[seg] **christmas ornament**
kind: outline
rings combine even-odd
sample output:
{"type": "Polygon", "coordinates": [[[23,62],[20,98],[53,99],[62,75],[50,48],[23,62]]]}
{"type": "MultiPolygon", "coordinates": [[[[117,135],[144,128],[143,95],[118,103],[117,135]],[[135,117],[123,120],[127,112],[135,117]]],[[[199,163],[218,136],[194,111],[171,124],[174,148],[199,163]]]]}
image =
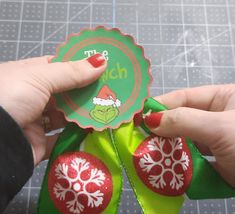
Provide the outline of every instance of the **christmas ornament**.
{"type": "Polygon", "coordinates": [[[116,29],[107,30],[101,26],[94,30],[84,30],[78,35],[73,36],[62,46],[53,61],[75,60],[92,50],[103,51],[108,60],[108,67],[103,76],[94,84],[86,88],[65,93],[56,96],[58,107],[64,112],[66,117],[70,122],[65,128],[54,148],[49,161],[41,190],[38,207],[38,213],[49,213],[53,214],[60,213],[73,214],[108,213],[117,213],[121,195],[123,179],[122,170],[124,169],[143,212],[149,214],[175,214],[179,212],[185,197],[192,199],[222,198],[235,196],[235,189],[228,185],[199,152],[190,140],[184,137],[172,138],[164,138],[151,133],[143,122],[143,117],[152,112],[158,112],[166,110],[165,106],[151,98],[147,98],[150,79],[149,72],[149,64],[143,55],[143,50],[135,44],[130,36],[123,35],[116,29]]]}

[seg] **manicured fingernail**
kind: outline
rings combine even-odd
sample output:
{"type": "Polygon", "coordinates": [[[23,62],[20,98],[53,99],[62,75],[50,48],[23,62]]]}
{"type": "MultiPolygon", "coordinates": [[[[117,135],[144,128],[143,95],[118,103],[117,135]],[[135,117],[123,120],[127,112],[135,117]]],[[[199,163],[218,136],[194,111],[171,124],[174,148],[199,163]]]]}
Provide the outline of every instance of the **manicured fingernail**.
{"type": "Polygon", "coordinates": [[[139,113],[134,116],[134,125],[136,126],[140,126],[140,124],[141,124],[143,119],[142,114],[142,112],[139,113]]]}
{"type": "Polygon", "coordinates": [[[163,115],[163,113],[158,112],[160,113],[155,112],[157,113],[151,113],[150,115],[146,116],[144,120],[145,124],[145,125],[151,129],[152,128],[156,128],[160,125],[161,119],[163,115]]]}
{"type": "Polygon", "coordinates": [[[86,60],[94,67],[97,68],[101,66],[105,63],[105,59],[103,55],[99,53],[98,53],[94,55],[93,55],[86,60]]]}

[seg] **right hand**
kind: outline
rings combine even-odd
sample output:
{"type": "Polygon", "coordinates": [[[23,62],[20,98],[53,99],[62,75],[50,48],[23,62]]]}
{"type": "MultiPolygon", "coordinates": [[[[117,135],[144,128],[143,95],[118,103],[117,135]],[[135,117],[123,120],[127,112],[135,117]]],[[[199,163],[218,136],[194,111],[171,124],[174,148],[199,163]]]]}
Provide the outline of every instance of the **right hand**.
{"type": "Polygon", "coordinates": [[[188,137],[195,142],[196,145],[203,155],[213,155],[217,161],[213,165],[215,168],[228,183],[234,187],[235,187],[235,112],[235,84],[228,85],[206,86],[195,88],[191,88],[172,92],[155,98],[155,99],[169,108],[169,110],[159,113],[153,113],[145,119],[145,124],[149,127],[151,131],[157,135],[167,137],[174,137],[183,136],[188,137]]]}

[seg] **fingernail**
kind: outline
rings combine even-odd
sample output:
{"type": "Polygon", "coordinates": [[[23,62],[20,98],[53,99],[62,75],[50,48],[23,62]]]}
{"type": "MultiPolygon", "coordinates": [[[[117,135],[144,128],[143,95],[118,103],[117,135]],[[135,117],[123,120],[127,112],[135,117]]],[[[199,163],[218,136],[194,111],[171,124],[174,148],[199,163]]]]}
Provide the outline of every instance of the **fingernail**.
{"type": "Polygon", "coordinates": [[[156,128],[160,125],[161,119],[163,115],[163,113],[158,112],[160,113],[155,112],[157,113],[152,113],[148,116],[145,117],[144,121],[146,126],[150,128],[156,128]]]}
{"type": "Polygon", "coordinates": [[[140,126],[141,123],[143,119],[142,116],[142,112],[139,113],[135,115],[133,121],[134,119],[134,125],[136,126],[140,126]]]}
{"type": "Polygon", "coordinates": [[[98,53],[94,55],[93,55],[86,60],[94,67],[97,68],[101,66],[105,63],[105,59],[103,55],[99,53],[98,53]]]}

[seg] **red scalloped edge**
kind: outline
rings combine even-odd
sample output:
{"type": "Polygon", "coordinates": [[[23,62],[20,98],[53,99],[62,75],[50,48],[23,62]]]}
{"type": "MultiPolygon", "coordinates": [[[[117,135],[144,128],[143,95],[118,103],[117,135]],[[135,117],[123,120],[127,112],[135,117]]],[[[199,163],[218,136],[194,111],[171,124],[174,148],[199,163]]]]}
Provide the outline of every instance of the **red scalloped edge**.
{"type": "Polygon", "coordinates": [[[147,61],[148,65],[148,72],[150,79],[148,86],[147,84],[148,90],[148,95],[145,97],[144,98],[141,104],[141,109],[133,113],[133,115],[128,120],[124,120],[113,127],[107,126],[105,126],[101,128],[95,128],[92,126],[85,126],[79,123],[79,121],[72,119],[71,119],[67,117],[65,112],[60,108],[58,106],[56,102],[56,99],[54,99],[56,107],[56,109],[64,114],[64,116],[68,122],[72,122],[77,124],[80,127],[85,129],[89,129],[91,128],[97,131],[103,131],[103,130],[111,128],[112,129],[116,129],[120,127],[123,123],[128,123],[132,121],[133,121],[135,115],[141,112],[142,112],[143,108],[144,108],[144,104],[146,100],[150,95],[150,85],[152,84],[153,80],[153,78],[151,72],[151,65],[150,61],[145,55],[144,49],[142,46],[138,45],[134,37],[128,34],[125,34],[120,31],[120,29],[116,28],[108,28],[104,26],[98,26],[94,28],[83,28],[80,32],[76,33],[73,33],[67,36],[67,39],[61,44],[57,46],[55,56],[50,59],[49,62],[50,63],[57,57],[59,53],[59,49],[66,45],[69,41],[71,37],[80,35],[85,31],[95,31],[100,28],[101,28],[107,31],[116,31],[121,35],[124,37],[126,37],[130,38],[134,45],[138,47],[141,50],[143,58],[147,61]]]}

